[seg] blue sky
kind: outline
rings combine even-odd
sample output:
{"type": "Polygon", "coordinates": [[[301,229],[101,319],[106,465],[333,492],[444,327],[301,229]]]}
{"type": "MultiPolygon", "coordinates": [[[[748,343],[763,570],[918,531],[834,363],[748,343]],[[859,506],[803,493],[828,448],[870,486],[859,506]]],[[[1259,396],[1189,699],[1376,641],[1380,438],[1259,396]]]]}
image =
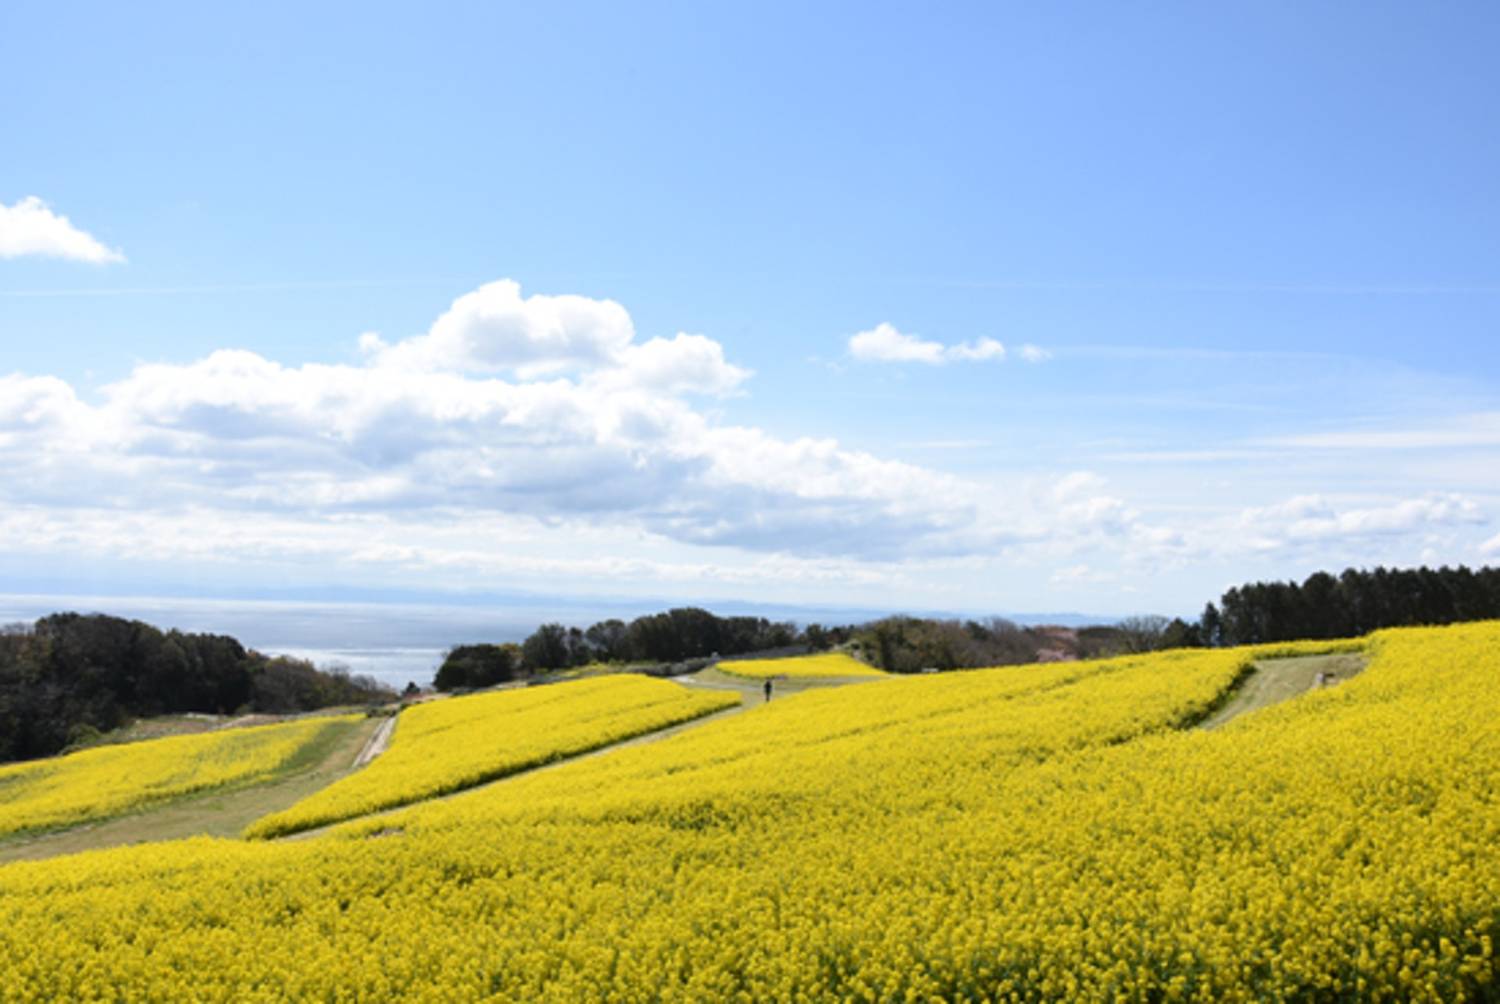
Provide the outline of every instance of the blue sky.
{"type": "Polygon", "coordinates": [[[475,596],[493,594],[917,610],[1192,613],[1234,582],[1376,563],[1483,563],[1500,558],[1500,132],[1493,127],[1500,17],[1490,4],[997,5],[553,4],[97,5],[9,3],[0,15],[0,450],[0,592],[475,596]]]}

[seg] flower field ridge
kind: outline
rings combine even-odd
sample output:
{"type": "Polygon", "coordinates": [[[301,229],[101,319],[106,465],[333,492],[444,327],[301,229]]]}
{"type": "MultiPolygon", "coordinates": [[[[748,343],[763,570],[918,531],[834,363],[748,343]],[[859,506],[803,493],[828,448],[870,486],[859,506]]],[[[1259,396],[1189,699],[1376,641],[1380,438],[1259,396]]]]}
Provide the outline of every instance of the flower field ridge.
{"type": "Polygon", "coordinates": [[[774,659],[724,661],[718,664],[717,668],[732,675],[756,679],[781,677],[792,678],[818,678],[831,679],[853,677],[879,678],[887,675],[879,670],[862,663],[843,653],[821,653],[813,655],[774,659]]]}
{"type": "Polygon", "coordinates": [[[0,836],[103,820],[198,791],[257,780],[275,774],[329,729],[358,720],[359,715],[313,717],[290,722],[162,738],[94,748],[55,758],[0,767],[0,836]]]}
{"type": "Polygon", "coordinates": [[[613,675],[548,686],[472,695],[417,705],[401,713],[391,747],[368,766],[280,812],[261,818],[245,830],[248,837],[274,837],[448,793],[737,705],[738,695],[688,690],[677,684],[639,675],[613,675]]]}

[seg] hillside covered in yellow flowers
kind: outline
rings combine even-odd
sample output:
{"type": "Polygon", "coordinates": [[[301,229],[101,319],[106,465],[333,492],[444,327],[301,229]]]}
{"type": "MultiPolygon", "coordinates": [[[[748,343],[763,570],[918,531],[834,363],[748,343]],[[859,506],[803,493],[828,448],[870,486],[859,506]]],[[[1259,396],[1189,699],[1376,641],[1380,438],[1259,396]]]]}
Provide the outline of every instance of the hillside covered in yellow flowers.
{"type": "MultiPolygon", "coordinates": [[[[1497,992],[1493,947],[1500,909],[1500,622],[1379,632],[1360,644],[1369,664],[1357,677],[1233,719],[1215,730],[1197,728],[1247,677],[1253,660],[1317,648],[1184,650],[1107,660],[889,678],[786,695],[675,733],[361,819],[301,840],[187,840],[0,867],[0,1001],[115,999],[716,1000],[1486,999],[1497,992]]],[[[506,729],[528,729],[526,715],[511,715],[506,729]]]]}

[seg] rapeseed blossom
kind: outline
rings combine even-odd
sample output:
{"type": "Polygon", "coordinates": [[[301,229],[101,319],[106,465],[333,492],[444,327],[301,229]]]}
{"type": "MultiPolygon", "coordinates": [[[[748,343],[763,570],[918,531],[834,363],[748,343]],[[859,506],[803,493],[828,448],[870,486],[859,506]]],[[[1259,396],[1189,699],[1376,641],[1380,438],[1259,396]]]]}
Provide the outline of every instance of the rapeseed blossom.
{"type": "Polygon", "coordinates": [[[0,767],[0,836],[103,820],[194,792],[262,779],[280,771],[301,751],[329,731],[358,720],[358,715],[312,717],[290,722],[169,737],[94,748],[59,757],[0,767]]]}
{"type": "Polygon", "coordinates": [[[60,999],[675,1001],[1265,999],[1472,1000],[1495,996],[1494,942],[1500,921],[1500,623],[1379,632],[1365,644],[1371,663],[1360,676],[1205,731],[1192,728],[1245,672],[1252,650],[1203,651],[893,679],[797,694],[653,743],[628,747],[285,843],[198,839],[0,867],[0,1002],[60,999]]]}
{"type": "Polygon", "coordinates": [[[811,655],[776,659],[736,660],[721,662],[716,667],[722,671],[733,675],[756,679],[780,677],[797,679],[806,678],[822,678],[827,679],[857,677],[879,678],[886,675],[879,670],[862,663],[843,653],[820,653],[811,655]]]}
{"type": "Polygon", "coordinates": [[[737,705],[739,695],[717,692],[690,691],[673,682],[636,675],[612,675],[547,686],[471,695],[415,705],[400,714],[391,746],[369,765],[280,812],[261,818],[245,830],[249,837],[278,836],[447,793],[737,705]]]}

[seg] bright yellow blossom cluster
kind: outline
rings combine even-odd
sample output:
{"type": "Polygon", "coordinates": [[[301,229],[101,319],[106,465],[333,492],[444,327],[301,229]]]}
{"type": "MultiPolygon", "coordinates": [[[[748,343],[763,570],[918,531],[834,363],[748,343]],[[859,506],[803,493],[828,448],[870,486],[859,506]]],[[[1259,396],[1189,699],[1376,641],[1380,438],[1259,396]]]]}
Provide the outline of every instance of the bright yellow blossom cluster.
{"type": "Polygon", "coordinates": [[[1500,623],[1379,633],[1362,675],[1208,730],[1173,728],[1197,721],[1245,671],[1250,650],[1177,652],[1115,660],[954,673],[803,692],[665,739],[570,763],[297,842],[187,841],[0,867],[0,1002],[53,999],[725,1001],[918,1000],[1479,1000],[1496,996],[1500,901],[1500,623]]]}
{"type": "Polygon", "coordinates": [[[246,829],[246,837],[278,836],[452,792],[549,762],[702,716],[738,704],[738,694],[690,690],[671,682],[639,675],[612,675],[540,687],[497,691],[420,704],[406,710],[399,716],[391,746],[369,765],[282,811],[262,818],[246,829]]]}
{"type": "Polygon", "coordinates": [[[1262,643],[1242,647],[1238,650],[1248,654],[1257,659],[1269,659],[1347,653],[1357,653],[1367,651],[1370,645],[1369,639],[1362,638],[1353,639],[1307,640],[1262,643]]]}
{"type": "Polygon", "coordinates": [[[780,677],[789,678],[814,678],[881,677],[887,674],[854,659],[846,654],[829,652],[788,658],[727,661],[718,664],[717,668],[732,675],[756,679],[780,677]]]}
{"type": "Polygon", "coordinates": [[[357,720],[358,716],[324,717],[268,725],[224,730],[98,747],[60,757],[0,767],[0,836],[110,818],[197,791],[258,780],[278,772],[328,731],[357,720]]]}

